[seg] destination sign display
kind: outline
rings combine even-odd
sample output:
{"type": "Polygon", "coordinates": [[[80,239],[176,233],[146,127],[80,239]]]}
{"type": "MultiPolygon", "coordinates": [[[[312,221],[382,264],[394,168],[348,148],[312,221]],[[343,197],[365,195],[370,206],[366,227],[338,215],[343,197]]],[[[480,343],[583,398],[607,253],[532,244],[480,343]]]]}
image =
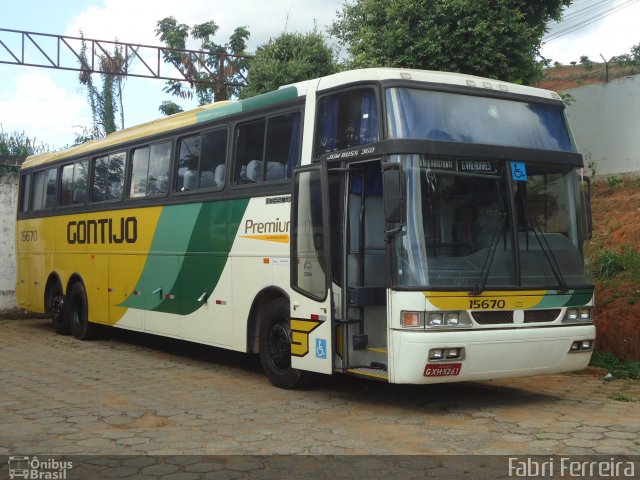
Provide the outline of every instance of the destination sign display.
{"type": "Polygon", "coordinates": [[[496,161],[486,160],[454,159],[456,158],[436,158],[422,157],[420,160],[420,168],[432,170],[448,171],[460,173],[477,174],[496,175],[499,173],[498,168],[498,164],[496,161]]]}

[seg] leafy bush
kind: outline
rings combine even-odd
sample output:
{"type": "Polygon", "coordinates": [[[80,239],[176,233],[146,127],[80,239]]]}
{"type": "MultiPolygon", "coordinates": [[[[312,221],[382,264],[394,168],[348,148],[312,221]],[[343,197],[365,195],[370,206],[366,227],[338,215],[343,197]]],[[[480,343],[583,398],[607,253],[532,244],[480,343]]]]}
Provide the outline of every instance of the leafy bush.
{"type": "Polygon", "coordinates": [[[618,177],[614,176],[609,176],[606,178],[606,182],[609,187],[614,188],[621,187],[623,184],[623,180],[618,177]]]}
{"type": "Polygon", "coordinates": [[[590,364],[592,365],[606,370],[616,378],[621,378],[640,379],[640,361],[636,360],[629,360],[625,362],[621,362],[613,353],[605,352],[600,352],[596,350],[593,353],[590,364]]]}
{"type": "Polygon", "coordinates": [[[608,250],[604,251],[597,256],[594,265],[593,272],[595,277],[600,280],[610,279],[623,272],[629,272],[633,275],[640,275],[640,253],[625,245],[621,252],[610,251],[608,250]]]}

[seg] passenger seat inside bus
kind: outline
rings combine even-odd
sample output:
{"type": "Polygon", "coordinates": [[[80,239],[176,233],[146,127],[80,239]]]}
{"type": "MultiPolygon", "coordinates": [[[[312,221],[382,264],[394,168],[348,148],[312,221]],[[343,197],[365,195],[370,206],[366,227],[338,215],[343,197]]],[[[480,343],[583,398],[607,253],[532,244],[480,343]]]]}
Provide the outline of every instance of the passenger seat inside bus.
{"type": "MultiPolygon", "coordinates": [[[[262,182],[262,177],[263,161],[259,160],[252,160],[247,164],[246,173],[247,179],[253,182],[262,182]]],[[[276,180],[285,178],[285,165],[278,162],[271,162],[267,161],[266,180],[276,180]]]]}
{"type": "Polygon", "coordinates": [[[215,186],[216,186],[214,172],[209,170],[205,170],[207,171],[202,171],[200,175],[200,188],[211,188],[215,186]]]}
{"type": "Polygon", "coordinates": [[[198,175],[196,171],[189,169],[184,172],[183,181],[183,190],[196,190],[198,187],[198,175]]]}
{"type": "Polygon", "coordinates": [[[72,199],[72,204],[84,204],[85,202],[86,194],[86,190],[82,188],[77,188],[73,190],[72,199]]]}
{"type": "Polygon", "coordinates": [[[217,187],[221,187],[224,185],[225,179],[225,164],[219,164],[216,168],[214,174],[214,179],[216,188],[217,187]]]}

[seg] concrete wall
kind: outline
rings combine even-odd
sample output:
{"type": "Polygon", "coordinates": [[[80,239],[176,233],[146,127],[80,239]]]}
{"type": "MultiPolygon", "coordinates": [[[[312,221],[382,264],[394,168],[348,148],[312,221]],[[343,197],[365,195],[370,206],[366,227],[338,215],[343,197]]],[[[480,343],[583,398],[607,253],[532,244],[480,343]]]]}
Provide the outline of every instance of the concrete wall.
{"type": "Polygon", "coordinates": [[[568,107],[568,113],[571,125],[579,150],[585,157],[585,165],[591,160],[596,162],[596,176],[618,175],[625,173],[640,174],[640,74],[629,77],[617,79],[604,84],[590,85],[564,91],[574,96],[576,102],[568,107]]]}
{"type": "Polygon", "coordinates": [[[0,314],[16,309],[15,289],[16,271],[15,246],[15,224],[17,203],[18,185],[18,173],[0,173],[0,314]]]}

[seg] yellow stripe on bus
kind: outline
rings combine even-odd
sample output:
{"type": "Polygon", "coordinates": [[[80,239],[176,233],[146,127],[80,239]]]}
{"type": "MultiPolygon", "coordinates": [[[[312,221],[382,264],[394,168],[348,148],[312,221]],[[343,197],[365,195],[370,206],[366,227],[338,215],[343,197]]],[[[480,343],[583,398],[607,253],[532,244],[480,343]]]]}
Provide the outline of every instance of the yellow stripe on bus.
{"type": "Polygon", "coordinates": [[[502,291],[486,291],[481,294],[476,296],[467,294],[462,292],[423,292],[429,303],[436,308],[444,310],[495,310],[502,309],[509,310],[533,308],[540,303],[548,292],[547,290],[523,291],[514,292],[502,291]]]}

